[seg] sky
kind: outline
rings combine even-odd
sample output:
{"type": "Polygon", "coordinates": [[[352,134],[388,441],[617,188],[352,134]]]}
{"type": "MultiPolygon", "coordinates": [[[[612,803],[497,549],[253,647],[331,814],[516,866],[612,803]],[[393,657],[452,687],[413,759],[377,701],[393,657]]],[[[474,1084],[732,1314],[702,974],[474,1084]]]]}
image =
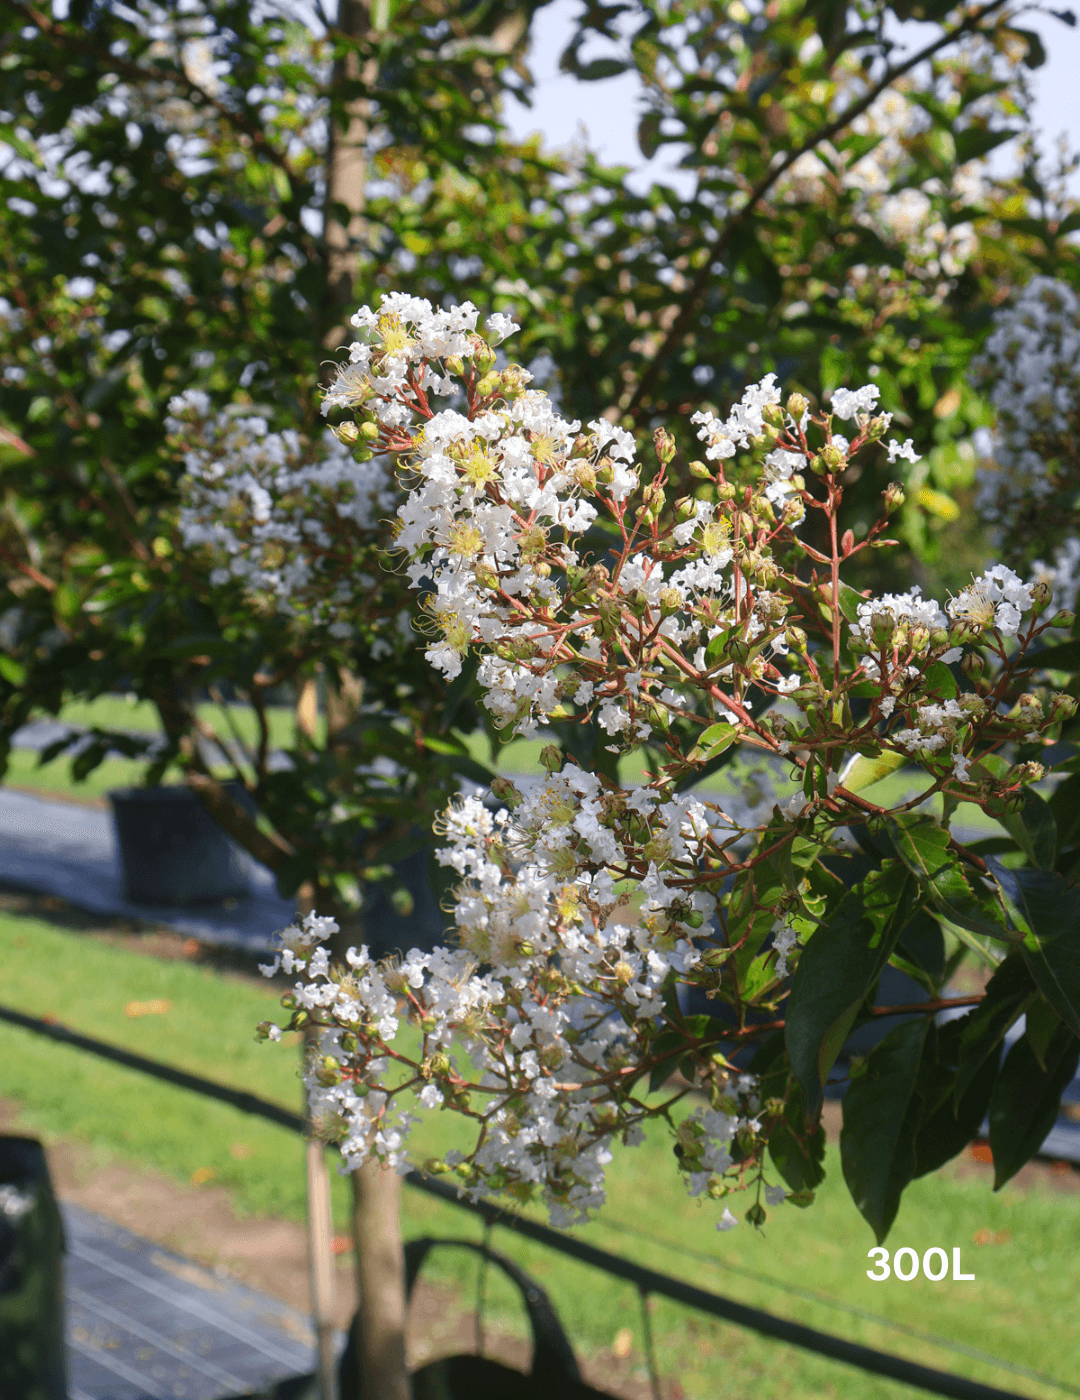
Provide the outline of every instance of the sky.
{"type": "MultiPolygon", "coordinates": [[[[539,130],[550,150],[584,139],[606,162],[636,167],[632,183],[637,187],[647,183],[651,171],[664,167],[664,153],[660,153],[650,167],[643,162],[636,140],[638,84],[633,74],[586,84],[559,72],[558,62],[580,8],[580,0],[553,0],[535,18],[533,45],[529,62],[537,85],[531,110],[514,101],[507,101],[506,115],[513,134],[520,138],[539,130]]],[[[1047,53],[1047,63],[1032,73],[1042,148],[1051,150],[1059,133],[1068,133],[1074,146],[1080,146],[1080,26],[1071,29],[1048,14],[1027,13],[1022,25],[1039,33],[1047,53]]],[[[1080,171],[1072,177],[1071,192],[1080,199],[1080,171]]],[[[999,168],[1011,158],[1007,146],[997,161],[999,168]]]]}

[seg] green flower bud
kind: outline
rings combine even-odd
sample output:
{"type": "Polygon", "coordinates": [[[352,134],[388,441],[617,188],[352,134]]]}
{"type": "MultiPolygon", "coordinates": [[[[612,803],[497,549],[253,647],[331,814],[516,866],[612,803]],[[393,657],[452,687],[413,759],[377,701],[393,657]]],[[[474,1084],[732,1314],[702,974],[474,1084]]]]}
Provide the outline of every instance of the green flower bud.
{"type": "Polygon", "coordinates": [[[830,472],[841,470],[847,463],[846,453],[837,445],[830,443],[822,451],[820,455],[830,472]]]}
{"type": "Polygon", "coordinates": [[[554,744],[547,744],[542,750],[540,756],[540,764],[552,772],[562,769],[563,761],[563,756],[559,747],[554,744]]]}
{"type": "Polygon", "coordinates": [[[658,460],[665,466],[669,465],[677,453],[677,447],[675,441],[663,427],[655,429],[653,436],[655,450],[658,460]]]}
{"type": "Polygon", "coordinates": [[[344,422],[332,429],[337,439],[347,446],[351,446],[357,442],[361,434],[361,429],[353,422],[344,422]]]}
{"type": "Polygon", "coordinates": [[[691,475],[697,478],[704,479],[712,479],[713,474],[711,468],[698,459],[689,463],[689,470],[691,475]]]}
{"type": "Polygon", "coordinates": [[[787,401],[786,410],[792,419],[799,423],[809,407],[809,402],[803,394],[796,392],[790,395],[787,401]]]}
{"type": "Polygon", "coordinates": [[[893,482],[888,485],[883,494],[885,510],[887,515],[891,515],[905,503],[905,493],[900,483],[893,482]]]}

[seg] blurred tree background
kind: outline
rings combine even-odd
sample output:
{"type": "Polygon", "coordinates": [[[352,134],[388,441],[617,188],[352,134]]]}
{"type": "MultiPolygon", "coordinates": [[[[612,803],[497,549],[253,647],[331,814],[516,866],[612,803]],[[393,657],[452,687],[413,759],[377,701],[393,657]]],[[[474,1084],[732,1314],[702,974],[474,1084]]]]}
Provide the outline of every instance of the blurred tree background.
{"type": "MultiPolygon", "coordinates": [[[[339,14],[242,3],[73,1],[67,11],[0,0],[0,139],[4,140],[0,400],[4,494],[0,549],[5,598],[1,745],[31,712],[123,687],[161,702],[171,745],[161,760],[200,766],[191,697],[224,683],[243,698],[301,694],[322,664],[331,696],[348,696],[351,674],[365,677],[365,702],[430,730],[442,701],[414,648],[391,665],[375,665],[368,644],[250,618],[177,559],[173,521],[182,466],[164,428],[169,397],[191,386],[207,390],[216,407],[258,405],[277,427],[318,428],[320,378],[354,307],[389,289],[514,312],[523,324],[513,352],[583,422],[605,413],[646,438],[661,425],[693,456],[687,415],[706,404],[722,411],[764,372],[820,402],[838,385],[872,382],[923,460],[894,465],[908,495],[897,530],[911,550],[867,554],[866,586],[958,587],[987,552],[971,510],[975,431],[989,411],[966,377],[997,305],[1038,270],[1079,281],[1074,233],[1080,220],[1031,140],[1029,73],[1044,53],[1006,0],[975,6],[806,0],[585,3],[566,39],[563,67],[584,83],[635,70],[645,92],[637,137],[644,156],[670,150],[680,175],[636,193],[625,169],[511,140],[502,117],[507,94],[529,101],[529,35],[546,17],[540,3],[343,0],[339,14]],[[988,156],[1017,135],[1029,153],[1013,176],[991,174],[988,156]]],[[[281,820],[306,832],[335,772],[324,748],[310,753],[308,793],[280,778],[281,820]]],[[[849,481],[848,522],[858,537],[874,516],[885,478],[849,481]]],[[[462,733],[482,723],[463,686],[453,724],[462,733]]],[[[291,874],[317,876],[324,830],[291,874]]],[[[431,800],[463,753],[455,739],[447,759],[431,800]]],[[[82,772],[114,741],[101,735],[82,772]]]]}

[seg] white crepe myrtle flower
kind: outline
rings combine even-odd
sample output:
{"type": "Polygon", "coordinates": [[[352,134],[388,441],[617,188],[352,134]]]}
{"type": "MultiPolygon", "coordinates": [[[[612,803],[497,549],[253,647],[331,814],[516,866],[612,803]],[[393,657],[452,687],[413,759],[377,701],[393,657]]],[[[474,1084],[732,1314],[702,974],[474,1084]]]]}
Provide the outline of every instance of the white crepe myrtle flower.
{"type": "MultiPolygon", "coordinates": [[[[867,804],[844,784],[844,754],[918,765],[935,793],[965,781],[979,753],[1048,727],[1073,701],[1027,702],[1012,720],[951,672],[980,616],[1000,637],[993,660],[1007,682],[1020,657],[999,644],[1034,607],[1031,587],[996,564],[944,608],[920,591],[854,597],[841,577],[851,557],[881,541],[887,515],[841,549],[836,524],[848,464],[861,452],[912,458],[865,421],[879,399],[874,385],[836,391],[832,414],[812,414],[802,394],[783,401],[774,375],[747,387],[726,417],[705,410],[692,419],[708,460],[691,464],[695,494],[668,500],[675,439],[659,429],[649,452],[619,423],[568,421],[517,365],[496,366],[469,304],[447,312],[398,294],[353,318],[361,336],[328,392],[338,440],[356,444],[362,459],[396,463],[398,577],[413,590],[429,665],[449,679],[474,662],[481,699],[496,725],[523,734],[593,725],[589,761],[545,742],[542,778],[459,797],[439,818],[437,859],[455,881],[444,902],[453,926],[446,946],[377,964],[363,947],[333,965],[308,924],[285,932],[279,967],[298,979],[289,998],[295,1024],[315,1027],[304,1077],[313,1111],[351,1168],[373,1158],[407,1170],[416,1110],[452,1113],[470,1132],[462,1147],[427,1169],[452,1174],[463,1192],[542,1199],[556,1224],[581,1221],[601,1205],[613,1152],[640,1142],[647,1119],[664,1117],[675,1134],[675,1157],[690,1193],[714,1202],[763,1179],[764,1150],[781,1102],[732,1069],[729,1051],[746,1044],[744,1028],[702,1035],[678,1009],[683,990],[729,1000],[776,1015],[794,952],[822,923],[812,871],[846,825],[866,820],[867,804]],[[799,787],[782,805],[767,790],[717,801],[694,787],[714,756],[733,748],[789,771],[799,787]],[[832,554],[800,539],[795,527],[813,510],[826,514],[832,554]],[[851,440],[832,432],[832,416],[857,421],[851,440]],[[634,756],[636,782],[620,781],[617,759],[634,756]],[[811,474],[826,478],[827,492],[807,488],[811,474]]],[[[1016,790],[1014,780],[971,785],[979,802],[1016,790]]]]}

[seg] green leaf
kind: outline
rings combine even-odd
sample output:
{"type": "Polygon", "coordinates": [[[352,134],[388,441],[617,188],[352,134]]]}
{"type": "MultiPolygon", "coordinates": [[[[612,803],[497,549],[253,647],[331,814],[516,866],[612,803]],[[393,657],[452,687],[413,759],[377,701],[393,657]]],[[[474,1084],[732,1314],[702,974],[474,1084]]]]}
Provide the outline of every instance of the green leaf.
{"type": "Polygon", "coordinates": [[[651,111],[643,116],[638,127],[638,144],[643,156],[647,161],[652,159],[659,147],[661,136],[660,128],[661,114],[651,111]]]}
{"type": "Polygon", "coordinates": [[[911,913],[915,883],[897,862],[887,861],[846,894],[831,917],[813,933],[803,949],[794,975],[786,1015],[785,1039],[791,1064],[805,1096],[808,1119],[815,1124],[821,1113],[824,1083],[868,993],[876,984],[911,913]]]}
{"type": "Polygon", "coordinates": [[[779,1174],[791,1189],[798,1192],[811,1191],[825,1178],[824,1160],[826,1143],[824,1127],[820,1124],[811,1132],[805,1131],[805,1109],[800,1092],[797,1102],[798,1113],[803,1116],[803,1123],[797,1123],[793,1114],[786,1115],[784,1120],[774,1126],[769,1137],[769,1154],[779,1174]]]}
{"type": "Polygon", "coordinates": [[[1064,1025],[1051,1038],[1045,1054],[1046,1069],[1041,1069],[1025,1035],[1015,1042],[1005,1059],[989,1104],[989,1135],[995,1170],[995,1190],[999,1189],[1038,1151],[1057,1118],[1062,1093],[1075,1074],[1080,1054],[1080,1040],[1064,1025]]]}
{"type": "Polygon", "coordinates": [[[1061,1018],[1046,999],[1041,996],[1027,1006],[1025,1014],[1025,1034],[1041,1070],[1046,1071],[1046,1053],[1051,1039],[1056,1029],[1061,1023],[1061,1018]]]}
{"type": "Polygon", "coordinates": [[[949,667],[939,660],[929,666],[925,674],[927,690],[941,695],[948,700],[954,698],[958,692],[957,683],[949,667]]]}
{"type": "Polygon", "coordinates": [[[934,995],[940,987],[945,967],[945,945],[939,922],[925,910],[919,910],[902,931],[891,960],[892,964],[900,967],[934,995]]]}
{"type": "Polygon", "coordinates": [[[1070,672],[1080,669],[1080,639],[1076,639],[1028,655],[1024,660],[1043,669],[1049,669],[1070,672]]]}
{"type": "Polygon", "coordinates": [[[895,1219],[904,1187],[912,1180],[916,1169],[916,1135],[921,1106],[914,1094],[928,1028],[928,1018],[918,1017],[899,1024],[868,1055],[863,1073],[853,1079],[843,1100],[843,1127],[840,1140],[843,1174],[856,1205],[882,1243],[895,1219]]]}
{"type": "Polygon", "coordinates": [[[1005,1035],[1033,998],[1037,989],[1022,957],[1015,953],[1004,959],[987,984],[982,1003],[954,1024],[958,1026],[959,1042],[957,1064],[957,1076],[953,1092],[954,1106],[958,1104],[990,1059],[996,1064],[999,1057],[999,1048],[1005,1035]]]}
{"type": "Polygon", "coordinates": [[[24,666],[12,657],[5,655],[0,655],[0,676],[12,686],[18,686],[24,683],[26,676],[26,671],[24,666]]]}
{"type": "Polygon", "coordinates": [[[955,134],[957,164],[962,164],[987,154],[1017,134],[1016,129],[987,129],[971,127],[955,134]]]}
{"type": "MultiPolygon", "coordinates": [[[[937,1050],[937,1069],[941,1075],[943,1092],[938,1100],[929,1102],[915,1139],[915,1178],[937,1169],[964,1149],[977,1135],[983,1122],[999,1069],[999,1056],[995,1054],[985,1058],[968,1082],[958,1101],[952,1091],[959,1045],[963,1034],[963,1019],[945,1024],[934,1036],[937,1050]]],[[[922,1074],[919,1088],[925,1087],[922,1074]]]]}
{"type": "Polygon", "coordinates": [[[849,764],[847,768],[841,775],[841,784],[848,792],[857,792],[880,780],[905,765],[909,760],[907,756],[893,751],[886,750],[876,757],[857,756],[849,764]]]}
{"type": "Polygon", "coordinates": [[[970,882],[957,855],[949,846],[949,833],[930,815],[903,814],[886,819],[898,855],[926,891],[936,908],[949,922],[975,933],[1007,942],[1018,942],[1019,934],[1009,924],[1005,910],[991,892],[970,882]]]}
{"type": "Polygon", "coordinates": [[[1048,800],[1048,805],[1055,820],[1059,850],[1063,852],[1073,848],[1080,840],[1080,773],[1069,774],[1064,782],[1059,783],[1048,800]]]}
{"type": "Polygon", "coordinates": [[[1033,70],[1044,65],[1048,58],[1041,38],[1036,32],[1026,29],[1014,28],[1006,31],[1021,37],[1027,42],[1027,51],[1023,59],[1025,66],[1033,70]]]}
{"type": "Polygon", "coordinates": [[[1003,814],[997,818],[1000,823],[1021,848],[1031,864],[1045,870],[1052,870],[1057,854],[1057,830],[1053,811],[1047,802],[1036,792],[1030,788],[1024,788],[1021,794],[1021,806],[1019,811],[1003,814]]]}
{"type": "Polygon", "coordinates": [[[1080,886],[1054,871],[1021,869],[1000,876],[1011,905],[1024,925],[1023,957],[1040,991],[1074,1033],[1080,1035],[1080,886]]]}
{"type": "Polygon", "coordinates": [[[701,734],[689,757],[694,762],[707,761],[728,749],[737,737],[737,731],[734,726],[727,722],[721,721],[710,726],[701,734]]]}

